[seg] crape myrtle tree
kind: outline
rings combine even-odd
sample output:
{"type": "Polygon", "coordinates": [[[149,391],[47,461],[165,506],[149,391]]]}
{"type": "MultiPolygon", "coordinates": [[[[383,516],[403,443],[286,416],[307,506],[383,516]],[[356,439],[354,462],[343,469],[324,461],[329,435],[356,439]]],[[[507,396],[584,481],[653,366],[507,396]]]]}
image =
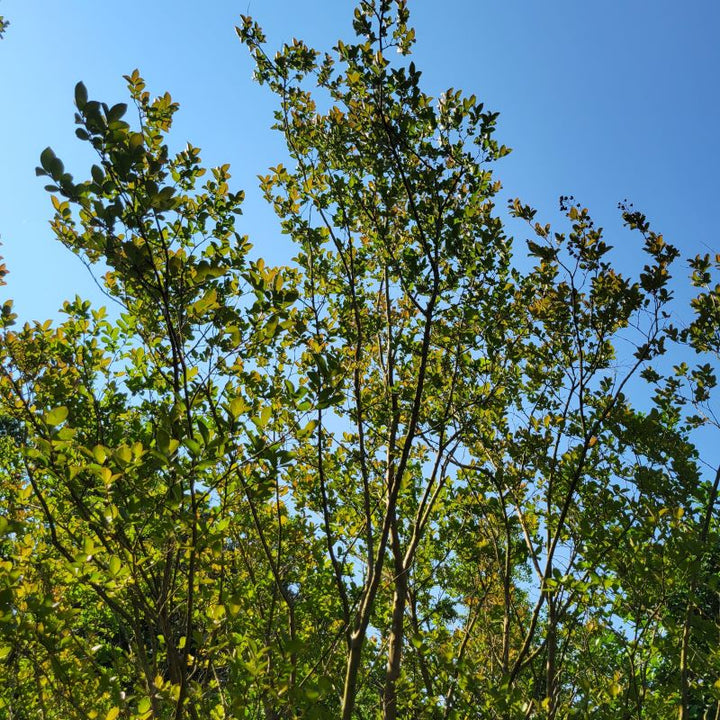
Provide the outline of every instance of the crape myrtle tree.
{"type": "Polygon", "coordinates": [[[65,303],[63,321],[17,325],[10,301],[1,309],[0,654],[8,671],[0,677],[1,711],[10,718],[493,718],[717,718],[719,714],[717,479],[692,441],[697,427],[718,428],[711,402],[720,331],[716,264],[706,257],[693,260],[694,317],[674,328],[670,269],[678,255],[632,206],[622,206],[622,218],[642,242],[648,261],[632,278],[616,272],[602,231],[572,198],[560,199],[567,226],[557,233],[521,201],[510,202],[509,214],[530,224],[525,254],[507,235],[494,199],[501,188],[490,169],[508,150],[492,138],[497,115],[453,89],[434,100],[420,88],[420,72],[406,59],[414,41],[405,1],[361,2],[354,13],[355,39],[323,55],[297,40],[271,53],[259,25],[244,17],[237,31],[256,64],[256,78],[278,97],[275,127],[287,139],[287,158],[260,181],[297,251],[286,267],[268,267],[236,228],[243,193],[231,191],[228,166],[205,172],[197,147],[171,154],[166,137],[177,107],[168,94],[152,100],[137,70],[127,77],[133,109],[90,100],[83,84],[76,86],[77,135],[98,153],[88,180],[77,182],[49,148],[42,153],[37,174],[49,177],[55,235],[89,267],[117,312],[109,313],[79,298],[65,303]]]}

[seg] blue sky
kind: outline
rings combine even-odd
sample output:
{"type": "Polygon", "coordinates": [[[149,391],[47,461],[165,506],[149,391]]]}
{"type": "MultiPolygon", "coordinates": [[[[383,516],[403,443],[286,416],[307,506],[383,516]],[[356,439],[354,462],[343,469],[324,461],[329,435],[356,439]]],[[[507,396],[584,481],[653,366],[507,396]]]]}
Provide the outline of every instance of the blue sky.
{"type": "MultiPolygon", "coordinates": [[[[559,194],[571,194],[588,207],[619,249],[617,263],[630,264],[634,237],[622,230],[616,202],[629,197],[685,255],[720,251],[715,215],[718,206],[720,154],[720,4],[712,0],[599,2],[511,0],[410,0],[411,20],[418,33],[414,61],[423,72],[426,90],[436,96],[450,86],[475,94],[500,115],[498,137],[514,151],[495,168],[504,185],[500,200],[517,196],[540,209],[539,219],[554,220],[559,194]]],[[[0,10],[12,23],[0,47],[3,152],[0,164],[0,236],[10,273],[5,295],[13,298],[22,319],[52,317],[62,300],[75,294],[99,298],[84,267],[52,238],[47,222],[51,215],[50,201],[34,171],[41,149],[50,144],[77,178],[85,177],[93,158],[74,135],[73,84],[82,79],[93,97],[111,103],[127,99],[122,75],[138,66],[152,93],[170,92],[181,106],[171,138],[178,148],[188,140],[201,147],[206,164],[232,163],[235,183],[249,194],[241,229],[249,234],[257,252],[273,262],[286,262],[290,254],[271,211],[260,201],[256,176],[283,158],[282,139],[269,130],[274,98],[251,82],[252,63],[233,32],[241,13],[250,13],[263,25],[271,45],[299,36],[323,51],[351,33],[351,0],[214,0],[204,5],[182,0],[127,0],[119,4],[78,0],[2,0],[0,10]]]]}

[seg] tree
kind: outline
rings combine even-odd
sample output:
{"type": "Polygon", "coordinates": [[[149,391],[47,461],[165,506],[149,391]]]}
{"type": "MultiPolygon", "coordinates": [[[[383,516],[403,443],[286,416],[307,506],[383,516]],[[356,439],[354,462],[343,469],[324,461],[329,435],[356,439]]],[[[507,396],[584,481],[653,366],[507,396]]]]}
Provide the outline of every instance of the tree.
{"type": "Polygon", "coordinates": [[[678,254],[631,206],[622,206],[623,221],[642,238],[648,261],[635,279],[616,272],[603,233],[573,198],[560,199],[569,229],[555,232],[517,199],[508,212],[530,224],[526,258],[503,227],[491,165],[509,151],[492,138],[497,114],[452,89],[436,102],[421,90],[419,70],[404,61],[415,41],[405,1],[360,2],[354,20],[355,40],[324,56],[297,40],[269,54],[261,28],[247,17],[237,31],[255,61],[257,79],[278,96],[275,128],[285,135],[290,162],[270,169],[261,186],[298,250],[288,267],[269,268],[234,229],[243,194],[230,191],[227,165],[206,173],[193,146],[171,157],[165,137],[177,107],[168,94],[152,100],[137,71],[126,77],[138,120],[132,127],[125,107],[90,100],[82,83],[76,89],[78,136],[99,155],[87,181],[76,182],[49,148],[37,173],[50,178],[56,236],[90,268],[118,308],[116,318],[78,298],[65,304],[66,321],[15,327],[11,304],[4,305],[0,391],[4,419],[1,608],[3,656],[14,670],[0,681],[0,697],[10,717],[82,718],[399,717],[425,718],[716,717],[717,591],[711,580],[717,552],[716,483],[704,481],[693,431],[715,421],[706,408],[715,379],[717,312],[709,259],[695,259],[695,320],[683,331],[672,326],[671,269],[678,254]],[[672,370],[664,358],[682,353],[688,361],[672,370]]]}

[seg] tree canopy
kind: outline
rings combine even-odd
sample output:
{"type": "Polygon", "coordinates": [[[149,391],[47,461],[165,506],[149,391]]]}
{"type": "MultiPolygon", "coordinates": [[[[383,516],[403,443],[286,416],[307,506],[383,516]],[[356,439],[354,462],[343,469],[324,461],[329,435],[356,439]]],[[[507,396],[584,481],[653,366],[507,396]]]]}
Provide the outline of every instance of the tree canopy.
{"type": "Polygon", "coordinates": [[[178,105],[168,93],[153,98],[137,70],[126,76],[130,104],[95,101],[81,82],[75,89],[77,135],[98,157],[82,181],[47,147],[36,173],[46,178],[53,205],[52,232],[90,269],[107,295],[110,311],[77,297],[64,304],[62,321],[18,324],[9,300],[0,315],[0,659],[0,707],[7,718],[83,719],[480,718],[720,718],[720,550],[716,507],[720,470],[701,439],[719,430],[713,407],[720,340],[720,257],[692,257],[688,308],[675,298],[679,252],[628,202],[618,213],[647,255],[643,267],[618,269],[606,234],[574,198],[561,197],[562,227],[552,228],[519,198],[500,208],[494,166],[509,150],[493,138],[498,114],[453,88],[436,100],[425,93],[410,54],[415,40],[405,0],[362,0],[354,13],[354,37],[323,54],[296,40],[272,52],[258,23],[244,16],[236,32],[254,62],[256,79],[278,99],[274,128],[284,136],[288,154],[260,182],[297,254],[283,266],[268,266],[235,227],[244,202],[225,165],[207,171],[192,144],[173,155],[167,140],[178,105]],[[508,235],[507,217],[526,221],[530,239],[523,243],[508,235]]]}

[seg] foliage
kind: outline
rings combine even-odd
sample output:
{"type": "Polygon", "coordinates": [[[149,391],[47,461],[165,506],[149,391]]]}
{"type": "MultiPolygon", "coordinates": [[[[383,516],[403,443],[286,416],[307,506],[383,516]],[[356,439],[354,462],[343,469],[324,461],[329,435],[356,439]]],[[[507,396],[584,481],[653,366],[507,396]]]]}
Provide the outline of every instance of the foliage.
{"type": "Polygon", "coordinates": [[[573,198],[560,198],[565,229],[554,230],[518,199],[507,210],[530,226],[526,252],[505,232],[492,165],[509,151],[492,137],[498,115],[453,89],[435,101],[420,88],[421,73],[406,59],[415,40],[405,1],[365,0],[355,10],[355,39],[323,55],[297,40],[270,54],[260,26],[245,16],[237,30],[255,62],[257,80],[277,96],[276,128],[286,138],[289,162],[272,167],[260,183],[298,254],[286,267],[268,267],[235,228],[243,193],[231,191],[228,165],[205,172],[195,146],[171,155],[167,139],[177,105],[168,94],[152,99],[137,71],[126,77],[133,108],[91,100],[82,82],[76,87],[77,135],[98,154],[88,180],[77,182],[49,147],[36,172],[49,179],[55,236],[95,273],[116,313],[77,298],[65,303],[63,322],[17,325],[10,301],[3,306],[0,345],[0,498],[0,655],[11,670],[0,679],[0,707],[11,718],[498,718],[714,717],[720,712],[717,495],[720,472],[707,481],[696,432],[719,429],[711,403],[719,354],[720,258],[694,258],[692,318],[684,328],[670,323],[678,308],[670,272],[679,254],[630,206],[621,206],[623,220],[641,241],[648,260],[635,276],[618,273],[603,232],[573,198]]]}
{"type": "Polygon", "coordinates": [[[3,15],[0,15],[0,39],[2,39],[10,23],[3,15]]]}

